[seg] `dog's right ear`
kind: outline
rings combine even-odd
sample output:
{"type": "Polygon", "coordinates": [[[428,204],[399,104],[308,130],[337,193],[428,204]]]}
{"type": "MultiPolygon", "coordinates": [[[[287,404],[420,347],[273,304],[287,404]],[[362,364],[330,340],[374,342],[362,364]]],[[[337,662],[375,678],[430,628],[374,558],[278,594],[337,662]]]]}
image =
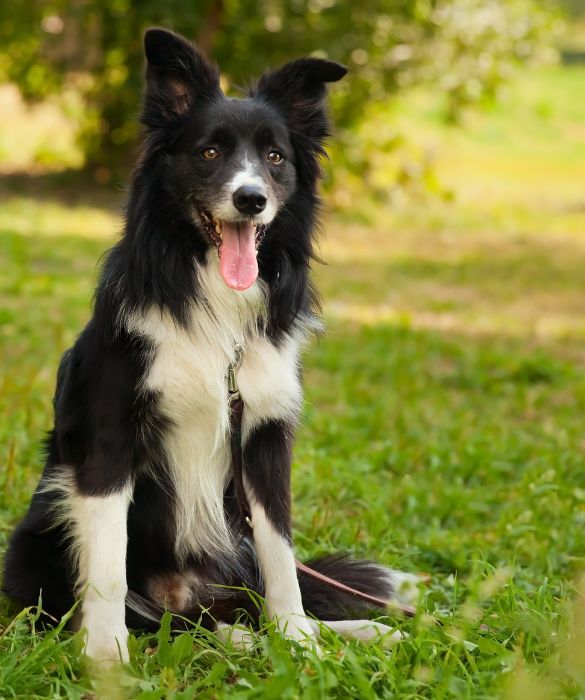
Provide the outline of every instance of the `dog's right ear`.
{"type": "Polygon", "coordinates": [[[160,126],[163,121],[175,120],[188,112],[196,100],[212,98],[220,92],[219,72],[216,66],[212,64],[189,42],[181,36],[164,29],[154,28],[147,30],[144,37],[145,54],[147,62],[145,99],[142,120],[147,126],[160,126]]]}

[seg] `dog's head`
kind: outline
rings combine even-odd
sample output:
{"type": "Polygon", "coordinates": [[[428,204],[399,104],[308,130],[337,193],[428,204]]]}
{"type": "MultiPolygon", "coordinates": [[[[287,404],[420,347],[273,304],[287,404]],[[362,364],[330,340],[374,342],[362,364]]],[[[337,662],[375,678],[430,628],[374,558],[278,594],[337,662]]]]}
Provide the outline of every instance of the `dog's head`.
{"type": "Polygon", "coordinates": [[[162,29],[150,29],[145,34],[146,72],[146,90],[142,120],[148,129],[151,151],[159,156],[181,199],[208,245],[218,249],[222,276],[227,285],[239,291],[252,286],[258,274],[257,252],[266,231],[299,187],[314,187],[328,127],[324,105],[325,83],[337,81],[345,75],[347,68],[334,62],[313,58],[299,59],[261,77],[247,98],[240,99],[226,98],[220,87],[218,70],[182,37],[162,29]]]}

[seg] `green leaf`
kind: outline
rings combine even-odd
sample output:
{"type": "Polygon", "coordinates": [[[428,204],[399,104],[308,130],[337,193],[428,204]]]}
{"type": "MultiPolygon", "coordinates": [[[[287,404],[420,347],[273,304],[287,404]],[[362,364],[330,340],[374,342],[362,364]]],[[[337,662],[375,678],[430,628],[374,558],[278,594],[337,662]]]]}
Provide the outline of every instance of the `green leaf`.
{"type": "Polygon", "coordinates": [[[193,646],[193,639],[190,633],[184,632],[174,639],[171,650],[171,657],[174,665],[179,665],[183,659],[187,657],[192,652],[193,646]]]}

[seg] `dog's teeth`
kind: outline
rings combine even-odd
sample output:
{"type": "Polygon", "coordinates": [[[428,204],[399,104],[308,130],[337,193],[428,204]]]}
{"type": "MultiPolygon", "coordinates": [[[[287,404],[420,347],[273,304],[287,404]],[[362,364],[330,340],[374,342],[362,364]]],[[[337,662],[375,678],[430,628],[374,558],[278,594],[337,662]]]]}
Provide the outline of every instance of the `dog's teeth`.
{"type": "Polygon", "coordinates": [[[214,222],[214,230],[216,234],[221,235],[222,233],[222,225],[220,221],[216,220],[214,222]]]}

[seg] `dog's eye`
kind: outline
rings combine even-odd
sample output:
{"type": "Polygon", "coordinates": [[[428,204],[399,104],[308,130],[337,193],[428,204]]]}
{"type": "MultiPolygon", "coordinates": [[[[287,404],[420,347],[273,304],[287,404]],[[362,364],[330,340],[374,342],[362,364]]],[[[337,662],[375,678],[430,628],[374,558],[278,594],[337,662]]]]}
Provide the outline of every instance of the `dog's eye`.
{"type": "Polygon", "coordinates": [[[202,155],[205,159],[209,160],[213,160],[219,157],[220,155],[219,151],[216,148],[210,147],[208,148],[207,148],[202,151],[202,155]]]}
{"type": "Polygon", "coordinates": [[[269,161],[273,164],[277,165],[281,163],[284,159],[282,155],[282,154],[275,150],[271,150],[273,151],[270,151],[267,157],[269,161]]]}

